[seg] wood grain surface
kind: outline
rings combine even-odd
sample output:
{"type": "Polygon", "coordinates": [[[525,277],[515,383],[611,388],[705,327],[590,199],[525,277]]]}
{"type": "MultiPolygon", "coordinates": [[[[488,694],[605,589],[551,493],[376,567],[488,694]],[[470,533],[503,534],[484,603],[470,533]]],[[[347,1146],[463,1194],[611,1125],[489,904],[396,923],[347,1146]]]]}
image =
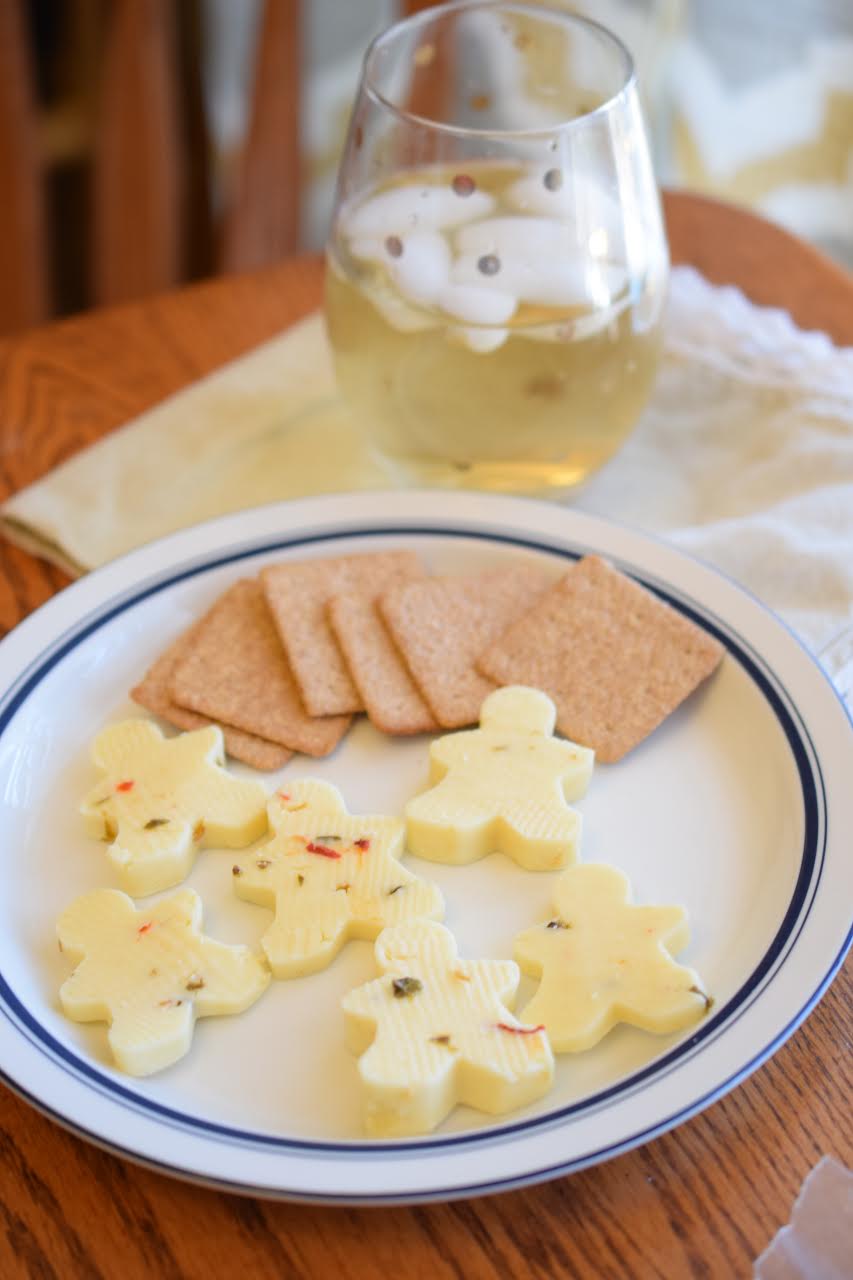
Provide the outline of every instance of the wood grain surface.
{"type": "MultiPolygon", "coordinates": [[[[806,1173],[827,1152],[853,1165],[851,966],[849,962],[822,1002],[785,1046],[732,1094],[676,1130],[609,1163],[545,1185],[492,1198],[425,1207],[365,1210],[296,1206],[238,1197],[178,1182],[111,1156],[67,1133],[4,1088],[0,1099],[0,1278],[72,1278],[233,1277],[259,1280],[309,1277],[364,1280],[391,1274],[426,1280],[525,1277],[641,1277],[750,1277],[753,1260],[785,1221],[806,1173]]],[[[8,494],[168,393],[293,322],[319,302],[320,262],[306,258],[254,276],[230,278],[36,330],[0,346],[0,495],[8,494]]],[[[853,281],[819,254],[751,215],[695,197],[670,196],[666,203],[674,260],[695,262],[712,280],[737,284],[758,301],[787,308],[806,327],[826,328],[838,341],[853,344],[853,281]]],[[[6,630],[64,585],[64,575],[3,542],[0,546],[0,626],[6,630]]]]}

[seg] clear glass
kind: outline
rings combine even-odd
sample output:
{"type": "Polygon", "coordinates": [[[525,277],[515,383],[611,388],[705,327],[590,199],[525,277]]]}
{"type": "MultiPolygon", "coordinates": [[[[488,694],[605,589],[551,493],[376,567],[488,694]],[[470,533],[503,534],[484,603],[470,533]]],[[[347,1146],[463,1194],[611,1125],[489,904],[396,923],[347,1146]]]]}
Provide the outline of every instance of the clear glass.
{"type": "Polygon", "coordinates": [[[658,361],[669,258],[630,55],[613,35],[593,22],[541,6],[475,1],[430,9],[391,28],[373,43],[366,57],[340,173],[328,256],[326,312],[339,385],[375,448],[406,482],[538,494],[567,492],[608,459],[626,438],[650,395],[658,361]]]}

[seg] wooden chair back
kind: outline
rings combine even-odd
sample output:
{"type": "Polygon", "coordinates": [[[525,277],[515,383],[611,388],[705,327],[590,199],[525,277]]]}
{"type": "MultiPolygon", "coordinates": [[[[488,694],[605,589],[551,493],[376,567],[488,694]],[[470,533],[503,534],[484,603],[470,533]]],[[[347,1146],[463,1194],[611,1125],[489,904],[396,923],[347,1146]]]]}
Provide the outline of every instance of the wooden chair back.
{"type": "Polygon", "coordinates": [[[41,322],[49,312],[44,191],[37,138],[32,66],[24,30],[24,18],[21,0],[5,0],[0,6],[0,333],[41,322]]]}
{"type": "MultiPolygon", "coordinates": [[[[89,270],[91,300],[95,305],[121,302],[175,286],[190,275],[263,267],[296,252],[299,242],[300,162],[300,45],[305,16],[301,0],[265,0],[256,48],[250,120],[231,199],[215,236],[204,161],[206,137],[197,55],[198,41],[186,40],[195,6],[170,0],[105,0],[105,34],[91,152],[89,270]]],[[[0,0],[0,334],[42,322],[51,314],[45,184],[35,105],[34,74],[24,0],[0,0]]],[[[406,13],[427,7],[428,0],[405,0],[399,8],[406,13]]]]}

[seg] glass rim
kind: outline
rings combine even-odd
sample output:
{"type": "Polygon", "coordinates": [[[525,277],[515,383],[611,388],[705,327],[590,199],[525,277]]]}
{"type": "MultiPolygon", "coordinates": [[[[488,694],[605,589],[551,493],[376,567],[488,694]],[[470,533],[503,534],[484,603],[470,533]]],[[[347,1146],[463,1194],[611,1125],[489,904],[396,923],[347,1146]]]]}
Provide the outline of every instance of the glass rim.
{"type": "Polygon", "coordinates": [[[546,138],[587,124],[612,112],[636,87],[637,78],[634,59],[624,42],[612,30],[596,20],[526,0],[447,0],[393,23],[370,42],[364,56],[361,83],[361,90],[376,103],[403,121],[455,137],[510,139],[527,139],[546,138]],[[395,105],[377,86],[371,72],[371,64],[383,45],[405,30],[412,31],[441,15],[473,10],[513,10],[545,18],[568,27],[580,28],[604,38],[621,59],[623,71],[622,82],[618,89],[593,109],[548,126],[531,128],[494,128],[449,124],[395,105]]]}

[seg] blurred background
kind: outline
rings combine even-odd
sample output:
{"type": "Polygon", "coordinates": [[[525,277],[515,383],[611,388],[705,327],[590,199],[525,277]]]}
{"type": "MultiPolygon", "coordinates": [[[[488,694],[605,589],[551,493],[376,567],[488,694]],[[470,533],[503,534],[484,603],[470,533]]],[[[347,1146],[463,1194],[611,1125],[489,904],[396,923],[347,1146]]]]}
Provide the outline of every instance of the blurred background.
{"type": "MultiPolygon", "coordinates": [[[[399,16],[428,6],[415,0],[0,0],[0,334],[95,305],[129,300],[204,276],[261,267],[297,252],[322,248],[332,203],[335,176],[364,50],[372,37],[399,16]]],[[[750,205],[853,266],[853,0],[551,0],[552,6],[590,15],[619,33],[637,61],[660,180],[750,205]]]]}

